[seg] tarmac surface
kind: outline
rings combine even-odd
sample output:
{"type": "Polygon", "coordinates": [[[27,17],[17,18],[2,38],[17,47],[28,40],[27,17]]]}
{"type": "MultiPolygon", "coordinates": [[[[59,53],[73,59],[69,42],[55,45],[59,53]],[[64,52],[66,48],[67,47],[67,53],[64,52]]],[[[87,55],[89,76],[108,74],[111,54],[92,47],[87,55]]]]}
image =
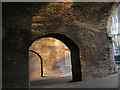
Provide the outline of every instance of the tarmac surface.
{"type": "Polygon", "coordinates": [[[30,88],[118,88],[119,85],[120,87],[120,83],[118,86],[118,78],[120,79],[120,75],[118,76],[118,73],[114,73],[116,74],[109,75],[108,77],[100,79],[92,80],[85,81],[73,82],[69,82],[73,79],[72,78],[71,74],[62,75],[58,76],[49,76],[41,78],[37,78],[31,79],[30,86],[30,88]]]}
{"type": "Polygon", "coordinates": [[[119,90],[120,90],[120,70],[119,68],[118,77],[118,84],[119,90]]]}

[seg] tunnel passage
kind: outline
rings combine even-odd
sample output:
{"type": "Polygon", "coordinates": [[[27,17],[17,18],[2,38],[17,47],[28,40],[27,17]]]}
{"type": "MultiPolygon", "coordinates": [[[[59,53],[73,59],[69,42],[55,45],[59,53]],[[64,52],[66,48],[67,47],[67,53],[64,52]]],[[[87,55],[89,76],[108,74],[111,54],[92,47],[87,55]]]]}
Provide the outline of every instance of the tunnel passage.
{"type": "Polygon", "coordinates": [[[37,55],[38,56],[38,59],[34,60],[31,59],[29,60],[29,74],[30,76],[29,76],[31,79],[32,77],[38,77],[40,76],[43,77],[43,60],[42,57],[39,55],[39,53],[33,50],[29,50],[29,54],[30,52],[35,53],[32,55],[30,53],[29,58],[31,58],[34,55],[34,56],[37,55]],[[34,55],[34,54],[36,54],[34,55]],[[31,56],[31,57],[30,56],[31,56]],[[40,75],[39,75],[40,74],[40,75]],[[38,76],[37,76],[38,75],[38,76]]]}
{"type": "MultiPolygon", "coordinates": [[[[29,87],[29,83],[28,60],[28,52],[29,44],[33,39],[42,36],[43,34],[50,33],[56,33],[54,32],[64,33],[64,35],[69,35],[70,38],[75,41],[76,40],[75,44],[76,43],[81,49],[81,51],[86,51],[82,53],[83,58],[82,62],[84,62],[85,60],[84,66],[82,63],[82,79],[85,80],[97,78],[101,78],[109,75],[110,74],[115,73],[116,69],[114,68],[114,64],[112,59],[110,56],[110,52],[105,49],[109,50],[108,43],[110,44],[110,43],[107,36],[106,35],[107,24],[109,17],[111,17],[112,13],[110,10],[114,11],[114,9],[112,9],[117,7],[116,3],[111,2],[111,3],[106,2],[98,3],[100,2],[92,3],[94,2],[84,3],[73,3],[70,8],[64,10],[64,6],[62,10],[61,11],[61,4],[56,7],[60,8],[56,15],[56,9],[51,15],[50,11],[52,12],[52,8],[51,10],[45,6],[44,7],[44,3],[35,3],[31,2],[33,3],[2,3],[3,8],[2,23],[3,33],[1,34],[5,36],[2,37],[3,44],[2,42],[3,49],[2,66],[2,80],[3,88],[12,87],[29,87]],[[46,18],[42,21],[46,21],[45,26],[45,28],[37,30],[31,30],[31,20],[32,16],[30,16],[35,14],[33,13],[37,13],[39,12],[35,9],[38,9],[38,11],[42,5],[44,9],[42,14],[44,14],[46,18]],[[49,20],[52,26],[46,27],[46,25],[49,20]],[[57,26],[56,19],[60,19],[60,22],[57,26]],[[63,13],[60,17],[59,12],[63,12],[63,13]],[[90,51],[94,51],[92,52],[86,52],[88,50],[90,51]],[[47,9],[48,13],[45,13],[47,9]],[[55,15],[55,20],[53,16],[53,15],[55,15]],[[89,48],[87,48],[87,45],[89,45],[89,48]],[[79,43],[79,39],[81,40],[79,43]],[[47,14],[50,13],[50,15],[47,14]],[[85,47],[80,47],[83,46],[85,47]]],[[[53,4],[49,4],[54,7],[55,9],[56,5],[53,6],[54,2],[53,4]]],[[[61,41],[64,41],[64,37],[63,40],[61,41]]],[[[69,5],[64,5],[67,6],[69,5]]],[[[77,49],[76,52],[77,54],[77,49]]],[[[73,52],[72,55],[74,54],[73,52]]]]}
{"type": "Polygon", "coordinates": [[[71,75],[71,64],[70,55],[70,51],[66,45],[59,40],[54,38],[48,37],[46,38],[42,38],[37,40],[30,46],[29,51],[29,67],[30,79],[35,78],[41,78],[40,76],[46,77],[50,76],[54,76],[58,75],[56,76],[65,75],[71,75]],[[34,53],[31,53],[32,52],[34,53]]]}
{"type": "MultiPolygon", "coordinates": [[[[68,47],[67,49],[69,49],[71,54],[70,59],[71,57],[71,61],[72,75],[72,81],[81,81],[82,79],[81,71],[80,56],[79,57],[80,53],[79,55],[79,49],[77,45],[69,38],[61,34],[53,33],[55,34],[49,34],[39,38],[39,39],[50,38],[58,39],[60,41],[68,47]]],[[[43,74],[44,72],[44,64],[43,66],[43,74]]],[[[59,43],[54,43],[57,44],[59,43]]],[[[47,75],[46,73],[45,75],[47,75]]],[[[43,61],[44,63],[44,60],[43,61]]]]}

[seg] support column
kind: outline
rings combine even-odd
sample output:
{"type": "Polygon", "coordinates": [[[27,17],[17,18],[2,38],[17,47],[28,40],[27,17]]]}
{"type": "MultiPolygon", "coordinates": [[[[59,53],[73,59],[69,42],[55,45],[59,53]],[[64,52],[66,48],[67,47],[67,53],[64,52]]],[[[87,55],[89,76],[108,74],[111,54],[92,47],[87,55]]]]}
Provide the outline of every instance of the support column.
{"type": "Polygon", "coordinates": [[[2,58],[2,87],[3,89],[8,88],[8,89],[11,88],[29,88],[29,69],[28,54],[28,50],[29,50],[26,46],[25,48],[25,44],[21,42],[18,41],[14,42],[16,41],[11,41],[3,40],[2,47],[3,51],[2,49],[2,55],[3,53],[2,58]]]}
{"type": "Polygon", "coordinates": [[[71,57],[72,71],[72,81],[82,81],[82,77],[81,68],[81,64],[79,54],[79,49],[75,48],[71,50],[71,57]]]}

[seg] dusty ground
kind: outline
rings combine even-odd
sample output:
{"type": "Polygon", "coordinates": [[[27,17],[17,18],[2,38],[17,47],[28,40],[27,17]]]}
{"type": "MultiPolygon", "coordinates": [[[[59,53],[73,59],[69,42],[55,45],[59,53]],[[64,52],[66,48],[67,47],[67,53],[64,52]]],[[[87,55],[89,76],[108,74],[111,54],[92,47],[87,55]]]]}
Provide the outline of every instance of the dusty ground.
{"type": "MultiPolygon", "coordinates": [[[[87,81],[73,82],[69,82],[72,80],[71,77],[72,79],[71,75],[63,75],[65,76],[61,75],[62,76],[58,77],[57,76],[53,78],[52,76],[42,78],[32,79],[31,80],[31,88],[118,88],[118,73],[110,75],[107,77],[102,79],[92,80],[87,81]]],[[[120,76],[119,77],[120,79],[120,76]]],[[[120,87],[120,84],[119,85],[120,87]]]]}

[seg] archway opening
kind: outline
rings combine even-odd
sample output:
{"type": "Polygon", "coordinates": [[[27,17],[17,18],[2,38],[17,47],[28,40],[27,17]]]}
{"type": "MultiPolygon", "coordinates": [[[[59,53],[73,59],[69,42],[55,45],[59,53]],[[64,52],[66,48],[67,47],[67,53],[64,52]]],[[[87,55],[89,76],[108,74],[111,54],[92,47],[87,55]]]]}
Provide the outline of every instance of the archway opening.
{"type": "Polygon", "coordinates": [[[48,76],[64,75],[71,74],[71,64],[70,51],[66,45],[60,41],[54,38],[49,37],[47,38],[42,38],[34,42],[29,49],[29,64],[30,76],[31,80],[32,78],[36,78],[48,76]]]}
{"type": "Polygon", "coordinates": [[[55,77],[58,76],[60,77],[65,76],[70,76],[70,80],[68,81],[80,81],[82,80],[81,69],[80,56],[79,51],[79,47],[69,38],[61,34],[55,34],[57,33],[53,34],[49,34],[42,37],[41,37],[32,44],[29,49],[29,61],[30,75],[31,81],[34,78],[41,78],[41,75],[43,79],[49,76],[55,77]],[[42,70],[43,68],[43,76],[42,76],[41,72],[42,70]],[[42,69],[40,68],[42,67],[42,69]],[[34,73],[36,72],[36,74],[34,73]],[[41,65],[42,63],[42,66],[41,65]],[[36,68],[36,71],[35,70],[36,68]],[[35,74],[32,74],[33,73],[35,74]]]}
{"type": "Polygon", "coordinates": [[[113,52],[116,65],[119,70],[120,68],[120,4],[116,9],[114,15],[112,17],[111,28],[111,32],[110,30],[111,33],[112,38],[111,36],[112,39],[113,47],[113,52]]]}

